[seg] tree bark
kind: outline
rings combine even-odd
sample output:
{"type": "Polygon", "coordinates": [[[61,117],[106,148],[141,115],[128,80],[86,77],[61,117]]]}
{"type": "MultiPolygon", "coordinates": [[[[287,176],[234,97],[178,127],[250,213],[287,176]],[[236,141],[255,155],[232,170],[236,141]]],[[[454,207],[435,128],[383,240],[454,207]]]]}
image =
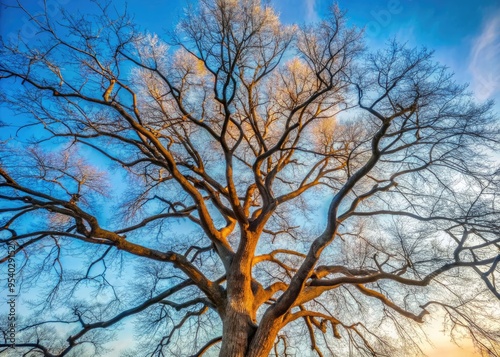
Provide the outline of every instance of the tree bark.
{"type": "Polygon", "coordinates": [[[222,357],[246,357],[248,346],[255,332],[256,327],[248,313],[245,311],[245,307],[238,303],[237,306],[229,306],[226,312],[223,322],[223,336],[221,350],[219,356],[222,357]]]}
{"type": "Polygon", "coordinates": [[[282,319],[268,318],[264,317],[261,324],[255,333],[249,346],[248,351],[245,357],[268,357],[274,344],[276,337],[282,326],[281,325],[282,319]]]}
{"type": "Polygon", "coordinates": [[[242,230],[242,238],[247,244],[240,246],[234,257],[230,268],[227,274],[227,297],[223,322],[223,336],[220,357],[245,357],[247,353],[248,347],[257,328],[255,312],[253,304],[254,299],[254,295],[251,288],[251,261],[252,254],[255,248],[255,238],[251,233],[242,230]]]}

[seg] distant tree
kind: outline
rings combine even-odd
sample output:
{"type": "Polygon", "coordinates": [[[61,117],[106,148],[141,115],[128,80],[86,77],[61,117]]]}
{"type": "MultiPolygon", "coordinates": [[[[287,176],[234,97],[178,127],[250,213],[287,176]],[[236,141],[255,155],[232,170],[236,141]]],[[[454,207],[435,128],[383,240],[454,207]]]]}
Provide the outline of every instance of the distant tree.
{"type": "Polygon", "coordinates": [[[5,337],[0,351],[33,356],[107,355],[113,335],[120,334],[118,326],[128,319],[136,325],[137,356],[304,356],[396,356],[420,354],[419,326],[429,313],[444,312],[451,336],[468,335],[484,355],[500,355],[500,294],[496,286],[500,273],[500,218],[498,153],[500,149],[499,123],[492,110],[492,103],[478,104],[426,50],[409,49],[393,41],[383,50],[375,52],[363,49],[361,31],[347,27],[342,13],[334,7],[328,18],[312,26],[283,26],[272,9],[256,0],[201,0],[180,22],[168,45],[156,35],[139,33],[127,15],[117,16],[114,7],[100,5],[90,14],[33,15],[21,4],[19,8],[39,32],[31,41],[10,37],[1,50],[0,78],[3,88],[2,101],[19,116],[4,121],[0,177],[2,263],[8,264],[7,247],[15,247],[18,289],[33,313],[18,321],[15,352],[5,337]]]}

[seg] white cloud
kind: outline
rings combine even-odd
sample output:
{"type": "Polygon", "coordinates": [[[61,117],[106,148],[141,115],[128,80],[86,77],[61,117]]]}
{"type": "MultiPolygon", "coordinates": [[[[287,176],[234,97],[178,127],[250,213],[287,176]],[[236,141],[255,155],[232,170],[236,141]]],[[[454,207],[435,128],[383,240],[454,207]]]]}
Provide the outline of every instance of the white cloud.
{"type": "Polygon", "coordinates": [[[495,95],[500,94],[500,12],[486,20],[479,36],[474,39],[470,54],[469,70],[472,76],[472,82],[471,84],[476,96],[480,100],[492,99],[495,95]]]}
{"type": "Polygon", "coordinates": [[[306,0],[305,4],[306,8],[306,21],[309,22],[317,22],[319,19],[319,15],[316,10],[316,0],[306,0]]]}

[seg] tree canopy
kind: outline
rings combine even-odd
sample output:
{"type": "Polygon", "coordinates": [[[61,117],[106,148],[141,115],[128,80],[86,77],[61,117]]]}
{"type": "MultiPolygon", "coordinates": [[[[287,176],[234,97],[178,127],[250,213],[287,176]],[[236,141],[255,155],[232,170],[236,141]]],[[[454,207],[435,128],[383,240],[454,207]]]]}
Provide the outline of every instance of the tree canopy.
{"type": "Polygon", "coordinates": [[[134,323],[136,342],[124,355],[137,356],[329,356],[396,356],[421,353],[419,327],[428,314],[443,313],[454,338],[467,334],[484,355],[500,356],[500,292],[496,284],[500,276],[500,217],[499,122],[490,102],[480,104],[427,49],[414,49],[390,40],[384,49],[373,51],[363,45],[363,31],[348,25],[343,12],[334,6],[326,19],[309,26],[283,25],[271,7],[256,0],[200,0],[182,19],[174,32],[165,37],[139,31],[128,14],[120,14],[109,4],[97,2],[89,14],[33,14],[20,3],[19,8],[37,29],[37,36],[28,42],[21,36],[4,39],[0,55],[1,100],[17,117],[3,120],[0,167],[0,261],[5,267],[15,253],[16,286],[32,313],[17,313],[15,350],[2,321],[0,351],[35,356],[108,355],[111,341],[127,321],[134,323]]]}

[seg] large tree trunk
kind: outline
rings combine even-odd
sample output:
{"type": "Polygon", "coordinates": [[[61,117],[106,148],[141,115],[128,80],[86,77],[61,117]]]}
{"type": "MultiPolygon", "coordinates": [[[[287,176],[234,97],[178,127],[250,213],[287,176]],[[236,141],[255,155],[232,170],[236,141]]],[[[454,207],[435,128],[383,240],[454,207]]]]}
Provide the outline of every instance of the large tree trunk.
{"type": "Polygon", "coordinates": [[[246,357],[248,346],[255,332],[255,327],[250,318],[246,313],[237,311],[233,309],[226,311],[226,315],[223,324],[223,336],[221,350],[219,356],[222,357],[246,357]]]}
{"type": "MultiPolygon", "coordinates": [[[[227,274],[227,297],[223,322],[223,336],[220,357],[245,357],[247,353],[248,347],[256,330],[256,318],[253,304],[254,296],[251,287],[251,254],[247,253],[253,249],[252,245],[247,245],[244,249],[240,249],[234,257],[230,268],[227,274]]],[[[242,233],[248,243],[251,239],[246,231],[242,233]]]]}
{"type": "Polygon", "coordinates": [[[281,318],[276,321],[269,319],[263,320],[263,324],[257,328],[252,322],[248,315],[243,314],[233,311],[233,313],[226,316],[223,327],[223,338],[221,351],[219,357],[268,357],[280,328],[281,318]]]}
{"type": "Polygon", "coordinates": [[[270,352],[274,345],[274,342],[278,333],[280,329],[281,322],[281,318],[275,319],[264,316],[260,326],[255,333],[249,346],[247,353],[245,357],[268,357],[270,352]]]}

